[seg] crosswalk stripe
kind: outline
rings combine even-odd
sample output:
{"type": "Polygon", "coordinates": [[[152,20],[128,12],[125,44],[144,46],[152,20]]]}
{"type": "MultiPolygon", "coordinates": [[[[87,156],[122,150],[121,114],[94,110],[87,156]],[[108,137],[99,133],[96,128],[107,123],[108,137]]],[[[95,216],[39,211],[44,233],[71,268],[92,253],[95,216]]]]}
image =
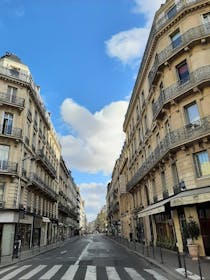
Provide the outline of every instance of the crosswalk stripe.
{"type": "Polygon", "coordinates": [[[17,267],[18,266],[10,266],[12,267],[8,267],[0,271],[0,275],[4,273],[17,267]]]}
{"type": "Polygon", "coordinates": [[[113,267],[106,267],[107,276],[108,280],[120,280],[120,278],[115,268],[113,267]]]}
{"type": "Polygon", "coordinates": [[[158,273],[154,270],[150,269],[145,269],[143,270],[150,274],[157,280],[169,280],[167,279],[163,276],[158,273]]]}
{"type": "Polygon", "coordinates": [[[3,278],[0,279],[2,280],[9,280],[11,279],[21,272],[30,267],[32,266],[30,265],[27,265],[20,267],[17,269],[16,269],[3,277],[3,278]]]}
{"type": "Polygon", "coordinates": [[[132,279],[133,280],[145,280],[145,278],[144,278],[138,273],[137,272],[134,268],[130,268],[126,267],[124,268],[129,275],[132,279]]]}
{"type": "Polygon", "coordinates": [[[71,265],[65,273],[61,279],[62,280],[73,280],[74,277],[79,267],[79,265],[71,265]]]}
{"type": "Polygon", "coordinates": [[[87,266],[86,275],[85,276],[85,280],[92,280],[96,279],[96,266],[87,266]]]}
{"type": "Polygon", "coordinates": [[[35,268],[25,275],[18,279],[21,280],[25,280],[29,279],[42,270],[47,266],[45,265],[39,265],[39,266],[35,268]]]}
{"type": "Polygon", "coordinates": [[[54,265],[51,269],[44,274],[41,278],[38,279],[42,280],[48,280],[52,278],[62,266],[63,265],[54,265]]]}

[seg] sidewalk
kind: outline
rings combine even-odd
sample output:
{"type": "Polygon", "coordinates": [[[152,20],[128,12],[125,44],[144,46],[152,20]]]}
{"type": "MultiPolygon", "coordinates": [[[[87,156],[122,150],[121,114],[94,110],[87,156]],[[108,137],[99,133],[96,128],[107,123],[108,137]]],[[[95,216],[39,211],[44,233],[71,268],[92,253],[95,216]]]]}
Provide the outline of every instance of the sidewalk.
{"type": "Polygon", "coordinates": [[[112,239],[144,258],[151,263],[159,267],[170,275],[176,279],[181,279],[202,280],[200,279],[210,280],[210,259],[201,258],[197,261],[193,261],[187,254],[183,254],[179,256],[177,252],[158,247],[146,246],[140,243],[136,242],[130,242],[126,239],[120,238],[122,237],[118,237],[108,236],[112,239]],[[185,271],[185,266],[187,271],[187,277],[185,271]]]}
{"type": "Polygon", "coordinates": [[[61,247],[65,245],[65,243],[69,242],[73,242],[79,238],[79,236],[74,236],[70,238],[63,241],[61,241],[51,244],[41,247],[32,248],[31,250],[26,251],[22,251],[19,256],[18,258],[13,258],[11,262],[4,263],[0,263],[0,269],[9,265],[15,264],[21,261],[32,258],[33,257],[44,253],[48,251],[53,250],[59,247],[61,247]]]}

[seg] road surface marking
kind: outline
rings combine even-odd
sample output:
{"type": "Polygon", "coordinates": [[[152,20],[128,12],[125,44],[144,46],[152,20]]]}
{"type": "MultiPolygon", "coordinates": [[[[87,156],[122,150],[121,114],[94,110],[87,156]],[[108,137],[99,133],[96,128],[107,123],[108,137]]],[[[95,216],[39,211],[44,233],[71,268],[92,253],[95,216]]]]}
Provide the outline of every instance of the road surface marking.
{"type": "Polygon", "coordinates": [[[113,267],[106,267],[106,269],[108,280],[120,280],[120,278],[115,268],[113,267]]]}
{"type": "Polygon", "coordinates": [[[86,253],[90,245],[90,243],[88,243],[82,252],[75,264],[76,265],[78,265],[80,261],[86,253]]]}
{"type": "Polygon", "coordinates": [[[96,266],[87,266],[86,275],[85,276],[85,280],[96,280],[96,266]]]}
{"type": "Polygon", "coordinates": [[[4,273],[17,267],[18,266],[10,266],[12,267],[8,267],[0,271],[0,275],[4,273]]]}
{"type": "Polygon", "coordinates": [[[145,269],[143,270],[150,274],[154,276],[153,277],[157,280],[169,280],[167,279],[166,278],[155,271],[151,269],[145,269]]]}
{"type": "Polygon", "coordinates": [[[63,250],[65,251],[61,251],[60,254],[64,254],[67,253],[67,250],[63,250]]]}
{"type": "Polygon", "coordinates": [[[144,278],[138,273],[137,272],[134,268],[128,268],[126,267],[124,268],[125,270],[129,275],[132,279],[133,280],[145,280],[145,278],[144,278]]]}
{"type": "Polygon", "coordinates": [[[52,278],[62,266],[63,265],[54,265],[51,269],[44,274],[41,278],[38,279],[42,280],[47,280],[52,278]]]}
{"type": "Polygon", "coordinates": [[[24,280],[31,279],[31,277],[32,277],[39,272],[44,269],[47,265],[40,265],[38,266],[25,275],[18,279],[20,280],[24,280]]]}
{"type": "Polygon", "coordinates": [[[18,274],[31,266],[32,265],[27,265],[20,267],[17,269],[16,269],[12,272],[8,274],[2,278],[0,279],[3,280],[9,280],[16,276],[18,274]]]}
{"type": "MultiPolygon", "coordinates": [[[[197,275],[192,273],[193,272],[187,271],[187,276],[189,279],[196,280],[200,280],[201,279],[200,276],[197,275]]],[[[177,272],[184,276],[185,276],[185,269],[183,268],[178,268],[174,270],[178,271],[177,272]]],[[[202,279],[204,280],[206,278],[203,277],[202,279]]]]}
{"type": "Polygon", "coordinates": [[[61,279],[62,280],[73,280],[74,277],[79,267],[78,265],[71,265],[61,279]]]}

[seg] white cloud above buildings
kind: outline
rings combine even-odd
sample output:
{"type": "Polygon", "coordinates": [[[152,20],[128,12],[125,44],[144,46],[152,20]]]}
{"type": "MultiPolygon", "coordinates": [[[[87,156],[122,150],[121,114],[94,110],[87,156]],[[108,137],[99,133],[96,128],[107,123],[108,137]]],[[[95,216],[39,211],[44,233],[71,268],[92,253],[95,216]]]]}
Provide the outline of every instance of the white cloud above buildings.
{"type": "Polygon", "coordinates": [[[93,114],[84,107],[78,104],[73,99],[65,99],[61,106],[61,116],[66,125],[68,125],[71,132],[67,135],[60,136],[61,144],[63,148],[63,153],[67,162],[71,167],[80,171],[80,172],[95,173],[101,172],[105,175],[109,175],[112,171],[115,161],[119,155],[124,141],[123,124],[124,118],[128,105],[128,101],[121,101],[113,102],[109,104],[93,114]]]}
{"type": "Polygon", "coordinates": [[[155,11],[159,8],[161,4],[165,2],[164,0],[147,0],[146,2],[142,0],[133,0],[134,4],[132,11],[133,12],[141,14],[145,19],[144,26],[139,27],[135,27],[131,29],[119,32],[119,33],[112,35],[112,37],[105,42],[106,52],[111,58],[115,58],[124,64],[129,64],[131,65],[136,63],[142,57],[145,47],[148,36],[155,11]]]}

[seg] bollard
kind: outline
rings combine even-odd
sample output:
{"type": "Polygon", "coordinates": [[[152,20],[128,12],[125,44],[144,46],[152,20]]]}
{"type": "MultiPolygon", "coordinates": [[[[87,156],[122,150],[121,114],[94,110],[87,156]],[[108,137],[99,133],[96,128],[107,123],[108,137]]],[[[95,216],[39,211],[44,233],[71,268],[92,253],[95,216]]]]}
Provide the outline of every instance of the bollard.
{"type": "Polygon", "coordinates": [[[179,249],[180,248],[176,247],[177,251],[178,263],[179,268],[181,268],[182,267],[180,254],[179,249]]]}
{"type": "Polygon", "coordinates": [[[160,252],[161,264],[165,263],[163,261],[162,248],[160,246],[160,252]]]}
{"type": "Polygon", "coordinates": [[[202,274],[201,266],[200,262],[200,258],[198,256],[198,267],[199,271],[200,279],[201,280],[203,279],[202,274]]]}
{"type": "Polygon", "coordinates": [[[185,253],[183,253],[183,260],[185,272],[185,278],[189,277],[187,275],[187,271],[185,257],[185,253]]]}

